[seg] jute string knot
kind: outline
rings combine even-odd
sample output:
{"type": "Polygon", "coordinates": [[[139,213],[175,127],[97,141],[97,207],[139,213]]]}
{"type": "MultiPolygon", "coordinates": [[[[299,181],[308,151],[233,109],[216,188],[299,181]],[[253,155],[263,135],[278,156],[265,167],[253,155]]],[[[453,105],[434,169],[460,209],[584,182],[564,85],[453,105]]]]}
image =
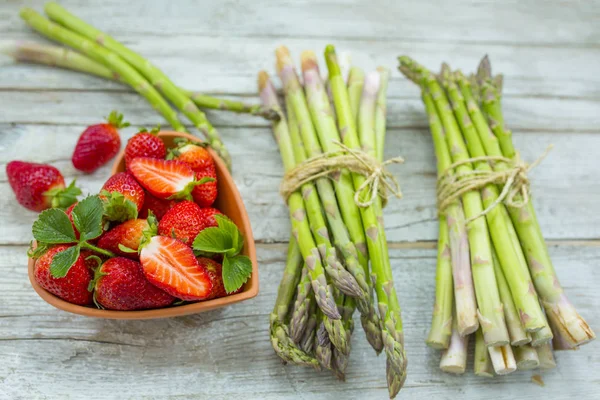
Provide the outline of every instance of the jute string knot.
{"type": "Polygon", "coordinates": [[[393,164],[399,164],[405,161],[400,157],[392,158],[382,162],[362,151],[349,148],[339,141],[334,140],[333,143],[340,147],[340,151],[326,152],[306,160],[287,172],[284,176],[280,188],[280,194],[287,201],[290,196],[303,185],[344,169],[363,175],[366,179],[355,192],[354,201],[360,207],[367,207],[372,205],[378,194],[385,205],[389,197],[393,196],[398,198],[402,197],[400,186],[393,174],[387,170],[386,166],[393,164]]]}
{"type": "Polygon", "coordinates": [[[453,163],[438,177],[437,186],[437,195],[438,209],[441,214],[452,204],[458,200],[466,193],[473,190],[480,190],[489,184],[502,185],[502,189],[496,200],[480,213],[467,219],[467,223],[487,214],[498,205],[502,203],[514,208],[522,208],[530,202],[530,182],[526,174],[541,163],[553,147],[551,144],[533,163],[529,164],[521,160],[518,151],[513,159],[500,156],[488,156],[476,157],[453,163]],[[475,170],[458,173],[453,172],[458,166],[486,161],[491,164],[491,170],[475,170]],[[509,167],[501,171],[493,171],[493,165],[499,162],[506,163],[509,167]]]}

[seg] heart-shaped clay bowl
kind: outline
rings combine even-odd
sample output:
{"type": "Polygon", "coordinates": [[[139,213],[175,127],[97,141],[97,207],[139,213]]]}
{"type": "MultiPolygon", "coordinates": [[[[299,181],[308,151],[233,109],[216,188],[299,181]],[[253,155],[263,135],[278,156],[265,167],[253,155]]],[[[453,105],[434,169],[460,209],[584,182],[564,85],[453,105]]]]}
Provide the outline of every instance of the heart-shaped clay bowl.
{"type": "MultiPolygon", "coordinates": [[[[225,165],[213,150],[209,148],[208,149],[215,161],[218,185],[218,197],[214,206],[235,222],[244,237],[245,241],[242,253],[250,258],[252,262],[252,274],[240,293],[235,294],[215,299],[158,309],[133,311],[119,311],[98,309],[90,306],[80,306],[65,301],[45,290],[34,280],[34,260],[29,259],[28,266],[29,278],[34,289],[43,300],[57,308],[72,313],[92,317],[112,319],[148,319],[172,317],[193,314],[211,310],[250,299],[257,295],[259,289],[258,268],[255,245],[249,219],[243,201],[232,177],[225,165]]],[[[167,148],[173,147],[175,138],[186,138],[193,141],[200,141],[197,137],[184,133],[169,131],[162,131],[157,134],[164,142],[167,148]]],[[[118,156],[113,165],[112,174],[125,171],[124,155],[122,151],[118,156]]]]}

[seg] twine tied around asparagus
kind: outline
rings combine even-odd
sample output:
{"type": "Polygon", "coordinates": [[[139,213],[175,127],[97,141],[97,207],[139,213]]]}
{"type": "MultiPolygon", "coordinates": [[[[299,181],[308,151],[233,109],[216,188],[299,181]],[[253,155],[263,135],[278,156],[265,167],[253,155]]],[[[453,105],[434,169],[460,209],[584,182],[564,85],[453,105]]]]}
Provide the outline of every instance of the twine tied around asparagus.
{"type": "Polygon", "coordinates": [[[280,188],[280,194],[287,201],[291,194],[300,189],[302,185],[330,175],[335,172],[344,169],[363,175],[367,179],[355,190],[354,201],[360,207],[370,207],[379,195],[385,206],[389,197],[393,196],[399,198],[403,197],[396,177],[385,167],[391,164],[400,164],[404,162],[403,158],[399,157],[392,158],[382,162],[362,151],[349,148],[335,139],[333,143],[340,147],[339,151],[324,153],[306,160],[287,172],[284,176],[280,188]]]}
{"type": "Polygon", "coordinates": [[[462,195],[473,190],[480,190],[489,184],[502,185],[501,192],[496,200],[480,213],[467,219],[467,224],[480,217],[484,216],[501,203],[514,208],[523,208],[530,202],[530,182],[527,176],[528,172],[540,164],[546,157],[553,147],[551,144],[533,163],[529,164],[521,160],[519,153],[517,152],[514,159],[507,158],[502,156],[484,156],[471,158],[451,164],[442,175],[438,176],[437,187],[438,212],[443,213],[451,204],[460,199],[462,195]],[[508,163],[509,167],[505,170],[501,171],[487,170],[489,171],[475,170],[462,173],[453,173],[455,168],[462,165],[483,161],[491,163],[500,162],[508,163]]]}

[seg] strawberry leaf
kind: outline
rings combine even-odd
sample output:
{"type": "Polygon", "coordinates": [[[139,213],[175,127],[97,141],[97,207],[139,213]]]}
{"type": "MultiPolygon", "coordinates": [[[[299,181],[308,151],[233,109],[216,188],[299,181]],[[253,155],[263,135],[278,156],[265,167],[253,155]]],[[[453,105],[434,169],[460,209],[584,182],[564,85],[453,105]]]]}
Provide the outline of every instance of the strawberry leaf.
{"type": "Polygon", "coordinates": [[[132,219],[136,219],[138,215],[137,205],[135,203],[128,199],[121,193],[117,191],[109,192],[104,189],[101,193],[103,200],[103,213],[107,220],[121,222],[132,219]]]}
{"type": "Polygon", "coordinates": [[[59,209],[48,209],[39,214],[38,218],[34,223],[32,227],[32,232],[35,239],[39,242],[49,244],[73,243],[77,242],[74,230],[67,214],[63,211],[59,209]]]}
{"type": "Polygon", "coordinates": [[[215,214],[214,217],[217,223],[219,228],[227,232],[231,236],[232,240],[232,246],[234,250],[234,254],[228,254],[231,256],[238,254],[241,250],[244,243],[243,236],[240,231],[236,224],[230,219],[226,216],[222,214],[215,214]]]}
{"type": "Polygon", "coordinates": [[[80,249],[79,245],[78,245],[67,248],[67,249],[57,253],[54,256],[50,267],[50,271],[51,275],[55,278],[61,278],[66,276],[68,272],[71,267],[77,260],[80,254],[80,249]]]}
{"type": "Polygon", "coordinates": [[[224,257],[222,265],[222,276],[225,289],[228,294],[234,292],[240,288],[246,283],[252,272],[252,263],[249,257],[242,255],[238,255],[233,257],[224,257]]]}
{"type": "Polygon", "coordinates": [[[222,253],[234,255],[235,249],[232,236],[226,231],[217,227],[210,227],[201,231],[196,237],[193,243],[193,250],[205,253],[222,253]]]}
{"type": "Polygon", "coordinates": [[[103,207],[102,202],[98,196],[89,196],[77,204],[74,208],[72,214],[74,224],[80,234],[80,240],[85,241],[96,238],[102,234],[103,230],[103,207]]]}

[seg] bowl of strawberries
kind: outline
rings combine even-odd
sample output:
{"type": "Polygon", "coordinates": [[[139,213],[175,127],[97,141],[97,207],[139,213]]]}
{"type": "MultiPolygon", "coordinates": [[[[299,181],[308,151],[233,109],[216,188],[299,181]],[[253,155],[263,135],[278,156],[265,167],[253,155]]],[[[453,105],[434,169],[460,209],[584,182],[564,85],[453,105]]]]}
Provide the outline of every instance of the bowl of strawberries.
{"type": "Polygon", "coordinates": [[[98,194],[89,196],[65,209],[53,208],[42,211],[31,229],[35,239],[29,253],[29,278],[34,289],[45,301],[57,308],[80,315],[116,319],[146,319],[179,316],[211,310],[255,297],[258,293],[258,272],[255,248],[249,219],[239,192],[227,168],[218,156],[195,137],[185,133],[165,131],[142,131],[132,137],[114,163],[112,174],[98,194]]]}

